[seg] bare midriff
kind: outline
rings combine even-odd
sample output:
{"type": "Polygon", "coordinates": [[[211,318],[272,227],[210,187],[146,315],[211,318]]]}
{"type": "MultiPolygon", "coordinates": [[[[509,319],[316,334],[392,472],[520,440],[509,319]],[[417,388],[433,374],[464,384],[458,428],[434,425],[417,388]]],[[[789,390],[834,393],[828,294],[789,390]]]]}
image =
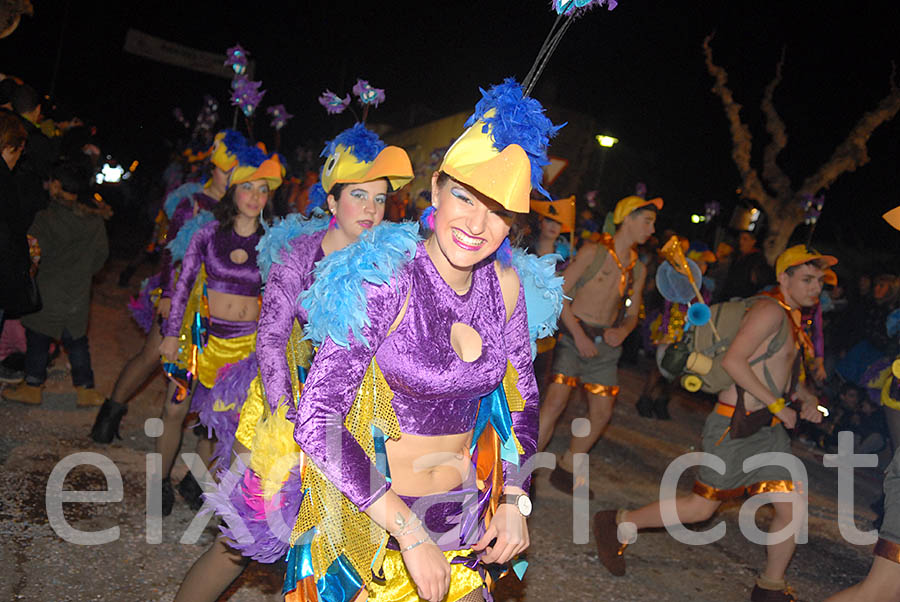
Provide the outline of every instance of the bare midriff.
{"type": "Polygon", "coordinates": [[[259,297],[220,292],[207,289],[210,316],[232,322],[243,322],[256,321],[259,316],[259,297]]]}
{"type": "Polygon", "coordinates": [[[388,440],[385,445],[391,476],[391,488],[396,494],[417,497],[451,491],[465,481],[471,468],[470,449],[473,432],[468,432],[450,435],[428,436],[414,435],[405,433],[397,440],[388,440]]]}

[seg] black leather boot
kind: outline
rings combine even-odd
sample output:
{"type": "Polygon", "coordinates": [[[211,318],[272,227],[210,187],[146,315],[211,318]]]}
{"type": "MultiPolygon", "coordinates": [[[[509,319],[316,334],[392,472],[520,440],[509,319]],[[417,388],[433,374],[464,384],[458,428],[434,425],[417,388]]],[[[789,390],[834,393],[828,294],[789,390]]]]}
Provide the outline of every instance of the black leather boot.
{"type": "Polygon", "coordinates": [[[647,396],[641,396],[636,403],[636,409],[640,416],[647,418],[652,418],[654,415],[654,401],[647,396]]]}
{"type": "Polygon", "coordinates": [[[653,401],[652,412],[657,419],[664,420],[670,420],[671,417],[668,411],[669,398],[662,398],[653,401]]]}
{"type": "Polygon", "coordinates": [[[203,489],[190,471],[186,476],[182,479],[177,487],[178,491],[188,504],[191,510],[198,511],[203,505],[203,498],[202,500],[203,489]]]}
{"type": "Polygon", "coordinates": [[[172,512],[175,499],[175,495],[173,486],[169,477],[162,480],[161,489],[161,510],[162,516],[169,516],[172,512]]]}
{"type": "Polygon", "coordinates": [[[111,443],[115,437],[121,439],[119,432],[119,427],[122,419],[127,412],[127,406],[113,401],[107,398],[99,410],[90,434],[91,438],[97,443],[106,444],[111,443]]]}

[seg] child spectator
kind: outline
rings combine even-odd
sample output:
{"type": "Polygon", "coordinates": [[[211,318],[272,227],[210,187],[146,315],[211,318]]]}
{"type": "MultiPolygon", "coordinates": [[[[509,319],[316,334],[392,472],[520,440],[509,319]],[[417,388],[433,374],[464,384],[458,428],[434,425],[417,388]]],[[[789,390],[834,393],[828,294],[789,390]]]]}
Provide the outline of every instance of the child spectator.
{"type": "Polygon", "coordinates": [[[3,391],[3,396],[10,400],[36,405],[41,403],[41,389],[46,378],[50,344],[60,338],[69,356],[73,383],[77,390],[77,406],[95,406],[103,403],[104,396],[95,391],[87,334],[87,328],[92,277],[103,265],[108,255],[108,245],[104,219],[111,215],[109,208],[95,202],[89,191],[90,171],[74,161],[54,166],[48,184],[50,205],[36,215],[28,234],[36,238],[42,251],[37,280],[43,303],[42,310],[21,318],[26,331],[25,383],[3,391]]]}

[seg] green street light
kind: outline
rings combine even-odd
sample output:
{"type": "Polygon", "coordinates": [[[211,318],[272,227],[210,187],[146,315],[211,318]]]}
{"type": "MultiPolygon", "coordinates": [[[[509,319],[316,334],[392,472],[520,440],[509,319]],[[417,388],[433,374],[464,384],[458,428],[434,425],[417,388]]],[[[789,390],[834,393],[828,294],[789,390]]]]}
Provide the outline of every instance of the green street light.
{"type": "Polygon", "coordinates": [[[599,134],[595,136],[595,138],[601,147],[610,148],[614,146],[619,140],[615,137],[603,134],[599,134]]]}

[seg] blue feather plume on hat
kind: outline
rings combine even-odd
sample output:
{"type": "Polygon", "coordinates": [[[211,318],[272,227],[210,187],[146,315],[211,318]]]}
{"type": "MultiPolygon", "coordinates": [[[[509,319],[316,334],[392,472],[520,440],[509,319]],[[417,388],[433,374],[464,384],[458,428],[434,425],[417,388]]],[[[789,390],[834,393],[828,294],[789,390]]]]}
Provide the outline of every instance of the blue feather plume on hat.
{"type": "Polygon", "coordinates": [[[342,145],[346,148],[359,160],[367,163],[373,161],[386,146],[377,134],[370,130],[360,123],[358,123],[338,134],[333,140],[327,142],[320,156],[325,157],[329,156],[335,152],[337,146],[342,145]]]}
{"type": "Polygon", "coordinates": [[[532,187],[552,201],[550,194],[540,185],[543,177],[543,166],[549,164],[547,153],[550,138],[554,137],[565,124],[555,126],[544,114],[544,109],[538,101],[530,97],[523,96],[522,87],[512,78],[506,78],[502,84],[493,86],[488,90],[480,89],[483,98],[476,104],[475,111],[465,123],[465,127],[470,127],[479,120],[485,121],[484,133],[490,132],[495,147],[499,152],[511,144],[517,144],[524,149],[531,163],[531,175],[532,187]],[[484,117],[492,109],[496,110],[492,116],[484,117]]]}

